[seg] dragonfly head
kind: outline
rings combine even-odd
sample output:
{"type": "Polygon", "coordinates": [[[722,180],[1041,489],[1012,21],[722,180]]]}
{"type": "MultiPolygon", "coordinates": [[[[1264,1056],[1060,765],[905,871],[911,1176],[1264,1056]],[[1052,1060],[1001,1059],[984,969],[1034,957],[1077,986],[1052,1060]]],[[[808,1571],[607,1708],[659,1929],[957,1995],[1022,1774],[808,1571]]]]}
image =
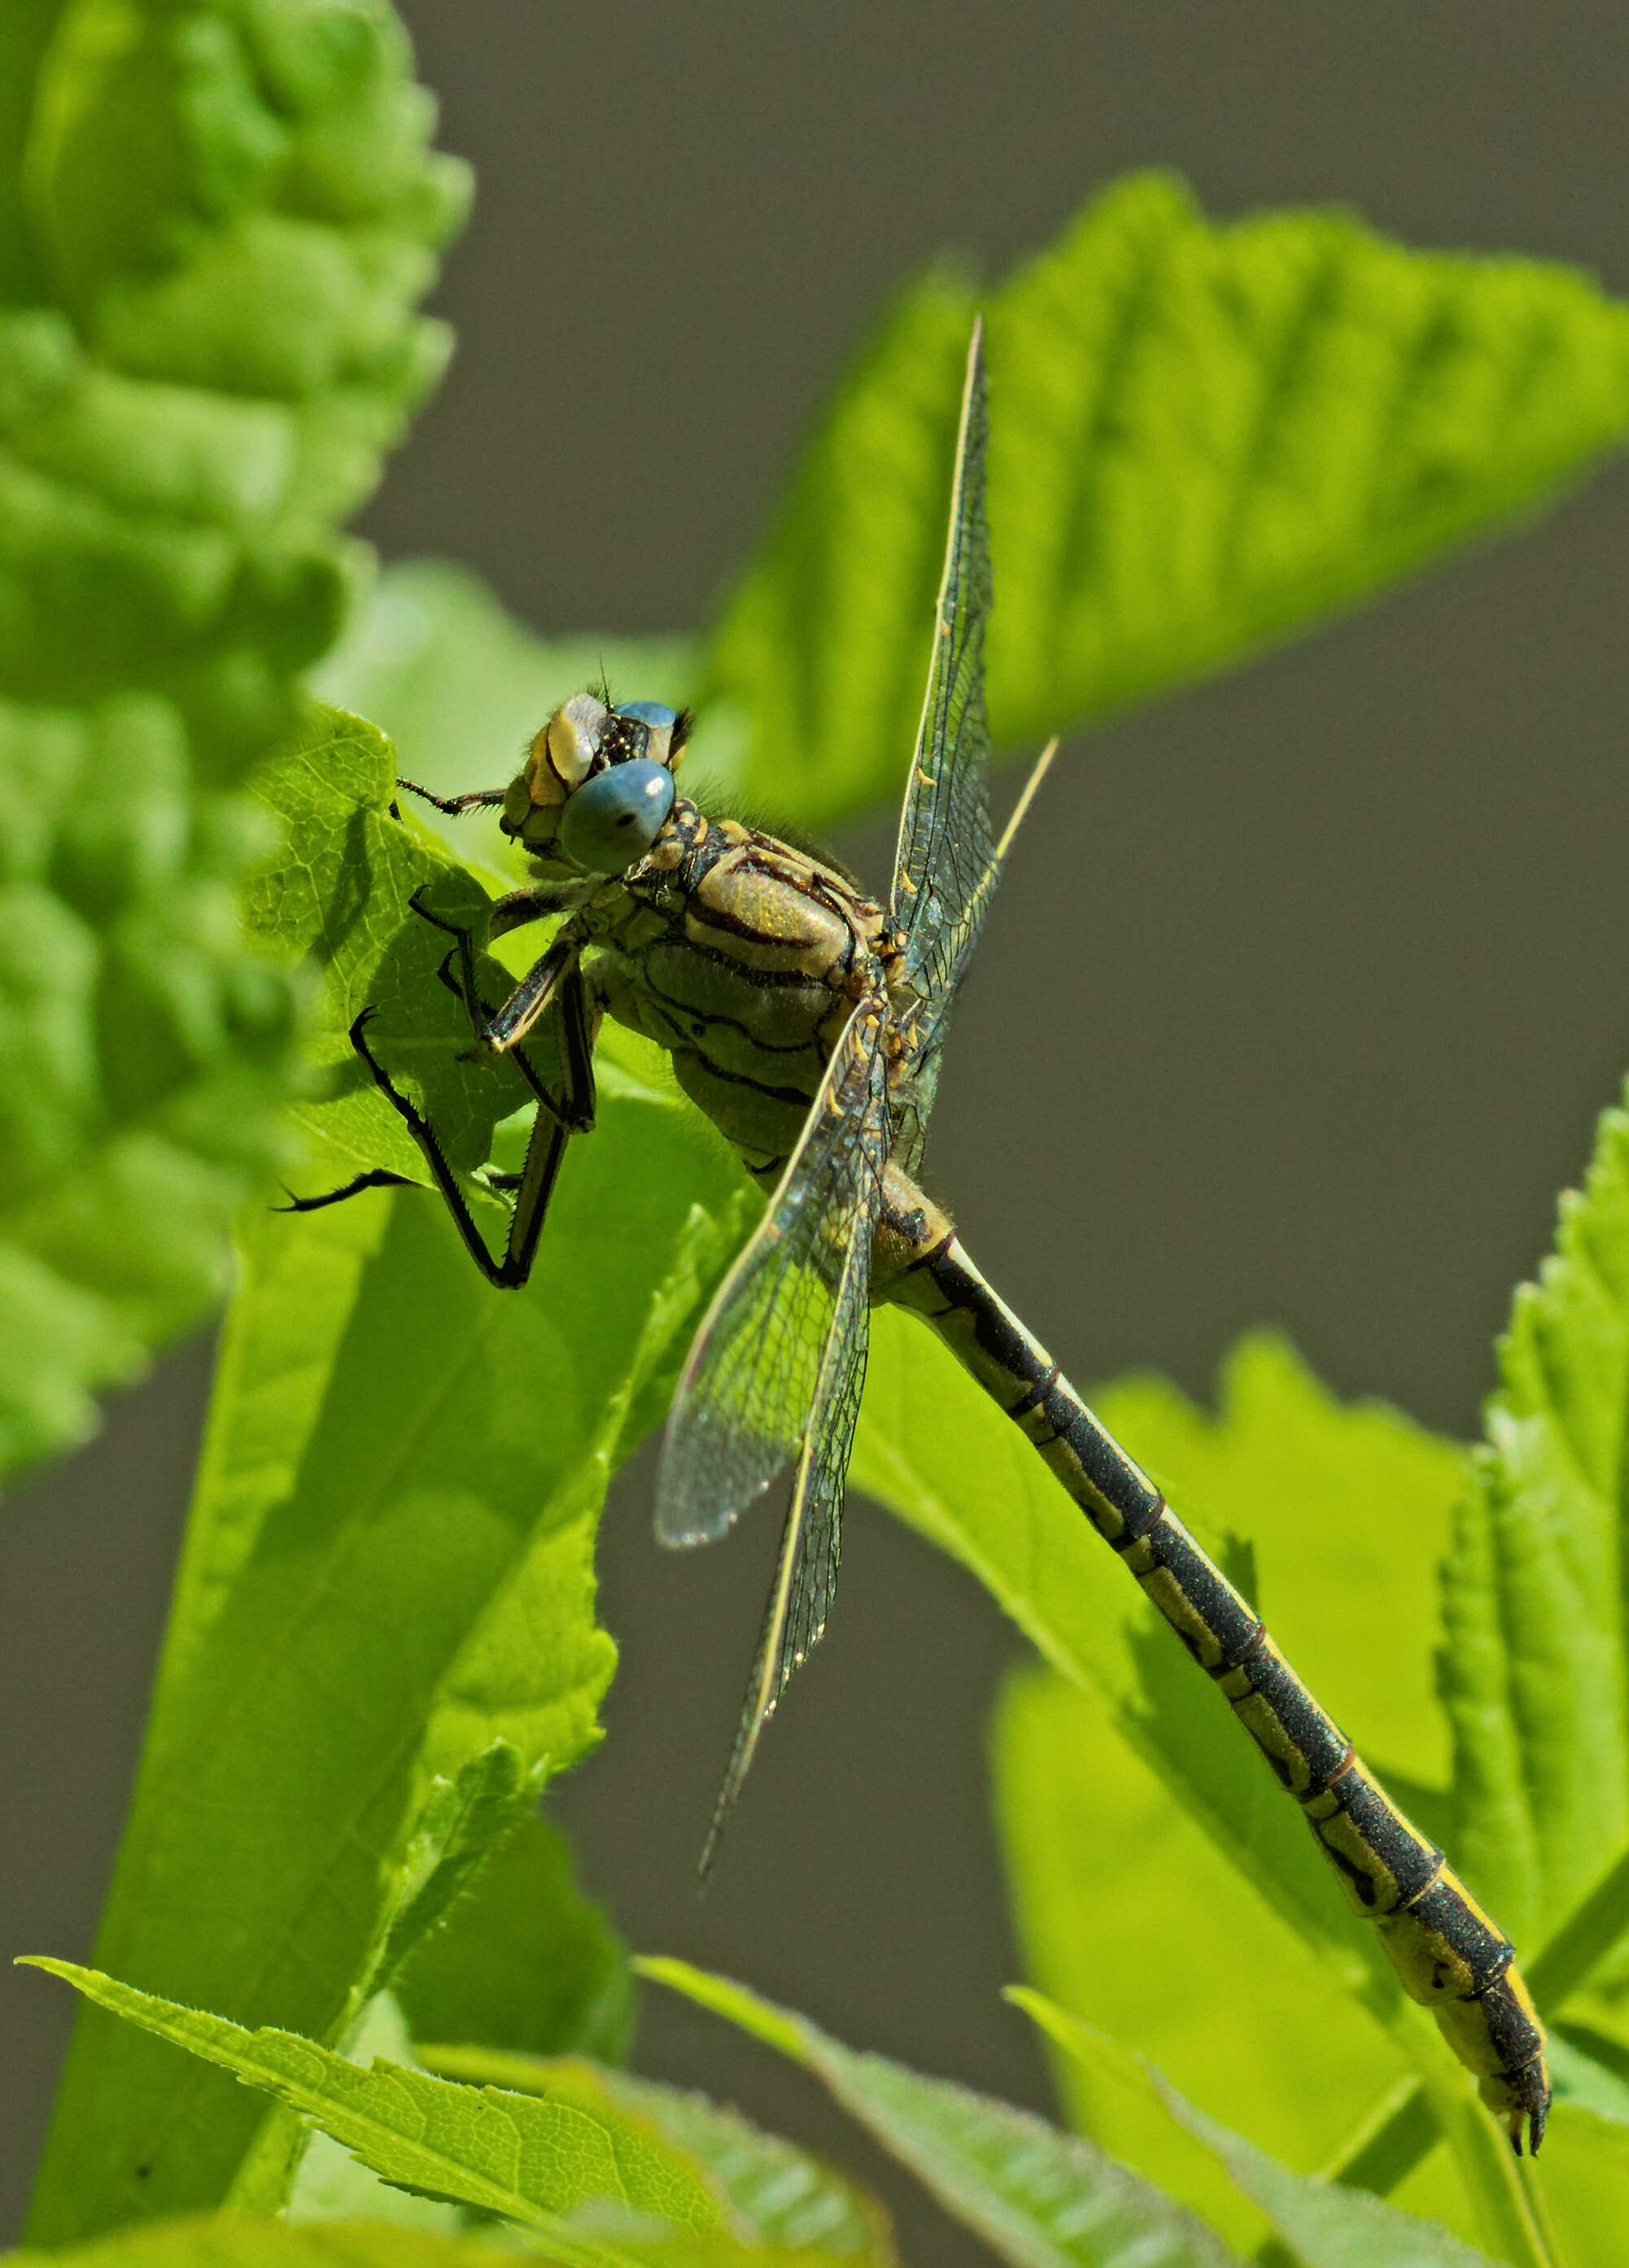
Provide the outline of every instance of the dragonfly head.
{"type": "Polygon", "coordinates": [[[621,873],[648,852],[672,809],[674,793],[672,777],[690,730],[690,714],[658,703],[632,702],[613,708],[586,691],[563,702],[535,736],[522,770],[507,792],[501,824],[548,871],[571,875],[621,873]]]}

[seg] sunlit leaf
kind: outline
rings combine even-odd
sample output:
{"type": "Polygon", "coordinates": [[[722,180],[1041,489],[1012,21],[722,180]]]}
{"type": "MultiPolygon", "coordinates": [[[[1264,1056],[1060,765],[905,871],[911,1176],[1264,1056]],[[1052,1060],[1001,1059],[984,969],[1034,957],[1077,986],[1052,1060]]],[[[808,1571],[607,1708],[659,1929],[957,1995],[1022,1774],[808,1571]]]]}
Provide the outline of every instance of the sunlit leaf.
{"type": "Polygon", "coordinates": [[[542,2228],[564,2259],[572,2254],[557,2217],[586,2200],[606,2198],[637,2213],[704,2233],[721,2227],[714,2198],[679,2153],[657,2143],[645,2126],[620,2117],[607,2107],[464,2086],[377,2058],[365,2069],[296,2035],[267,2028],[250,2032],[217,2017],[174,2005],[71,1964],[41,1960],[34,1964],[63,1977],[99,2005],[166,2043],[226,2070],[247,2087],[265,2091],[317,2124],[393,2184],[542,2228]]]}
{"type": "MultiPolygon", "coordinates": [[[[92,2243],[49,2252],[31,2250],[4,2256],[11,2268],[492,2268],[493,2250],[490,2239],[454,2238],[394,2224],[352,2220],[291,2227],[275,2219],[236,2212],[170,2220],[125,2229],[92,2243]]],[[[539,2246],[528,2256],[545,2268],[552,2262],[571,2268],[576,2257],[539,2246]]]]}
{"type": "MultiPolygon", "coordinates": [[[[1620,1853],[1629,1835],[1629,1660],[1620,1568],[1625,1540],[1625,1412],[1629,1406],[1629,1115],[1616,1108],[1603,1114],[1583,1189],[1563,1196],[1556,1245],[1536,1283],[1520,1287],[1499,1353],[1500,1385],[1486,1408],[1486,1447],[1461,1508],[1447,1580],[1444,1694],[1455,1729],[1457,1830],[1470,1879],[1521,1943],[1530,1944],[1556,1926],[1620,1853]]],[[[1607,1979],[1616,2002],[1629,1977],[1607,1979]]]]}
{"type": "Polygon", "coordinates": [[[835,2169],[696,2092],[571,2059],[549,2059],[469,2047],[427,2046],[421,2051],[425,2066],[450,2077],[517,2091],[604,2098],[626,2114],[643,2117],[709,2175],[726,2200],[734,2220],[759,2242],[866,2264],[872,2268],[896,2268],[896,2257],[886,2214],[878,2201],[835,2169]]]}
{"type": "Polygon", "coordinates": [[[709,685],[750,719],[749,787],[812,825],[898,790],[920,710],[963,353],[975,306],[987,316],[991,409],[990,504],[996,598],[988,641],[990,715],[999,742],[1043,737],[1217,669],[1349,607],[1470,538],[1538,504],[1629,431],[1629,314],[1579,273],[1535,261],[1409,250],[1342,211],[1284,211],[1213,225],[1175,179],[1145,173],[1115,183],[1011,278],[980,290],[962,270],[938,267],[908,290],[855,361],[792,475],[772,526],[727,605],[712,647],[709,685]]]}
{"type": "MultiPolygon", "coordinates": [[[[498,1293],[478,1278],[431,1191],[375,1192],[309,1216],[251,1211],[144,1758],[99,1945],[99,1960],[180,2002],[335,2042],[530,1805],[542,1780],[586,1752],[614,1652],[593,1622],[593,1537],[608,1475],[662,1407],[690,1318],[741,1233],[748,1198],[739,1170],[678,1100],[624,1073],[605,1083],[597,1131],[571,1148],[530,1287],[498,1293]]],[[[126,2219],[223,2201],[281,2202],[293,2137],[276,2120],[254,2141],[262,2107],[204,2069],[181,2073],[152,2043],[90,2012],[77,2032],[34,2204],[32,2235],[61,2242],[126,2219]]],[[[368,998],[399,1044],[458,1008],[433,977],[438,937],[405,906],[413,880],[480,895],[435,846],[388,820],[390,749],[355,720],[328,718],[321,762],[290,758],[306,791],[284,799],[311,867],[256,887],[254,916],[293,945],[315,933],[326,996],[316,1023],[334,1038],[368,998]]],[[[345,1054],[334,1064],[341,1091],[302,1113],[341,1166],[394,1162],[392,1111],[345,1054]]],[[[503,1086],[443,1046],[421,1054],[426,1092],[466,1166],[483,1156],[503,1086]]]]}
{"type": "Polygon", "coordinates": [[[632,1988],[624,1949],[603,1910],[578,1888],[569,1842],[549,1820],[536,1817],[526,1820],[483,1870],[471,1890],[450,1912],[444,1926],[424,1940],[395,1978],[394,1992],[416,2039],[459,2039],[493,2048],[552,2056],[573,2051],[613,2063],[626,2053],[633,2022],[632,1988]]]}

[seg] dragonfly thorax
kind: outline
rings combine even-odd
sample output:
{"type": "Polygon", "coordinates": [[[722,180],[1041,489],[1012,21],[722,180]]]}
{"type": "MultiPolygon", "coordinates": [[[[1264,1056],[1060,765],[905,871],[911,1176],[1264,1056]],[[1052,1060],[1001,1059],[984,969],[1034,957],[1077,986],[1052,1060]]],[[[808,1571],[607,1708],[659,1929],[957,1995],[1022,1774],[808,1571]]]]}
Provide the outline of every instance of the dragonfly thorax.
{"type": "Polygon", "coordinates": [[[650,856],[581,917],[596,940],[593,981],[611,1016],[667,1049],[680,1084],[764,1182],[773,1182],[795,1143],[835,1044],[859,1002],[887,998],[887,917],[845,877],[813,857],[735,821],[711,819],[680,797],[650,856]]]}

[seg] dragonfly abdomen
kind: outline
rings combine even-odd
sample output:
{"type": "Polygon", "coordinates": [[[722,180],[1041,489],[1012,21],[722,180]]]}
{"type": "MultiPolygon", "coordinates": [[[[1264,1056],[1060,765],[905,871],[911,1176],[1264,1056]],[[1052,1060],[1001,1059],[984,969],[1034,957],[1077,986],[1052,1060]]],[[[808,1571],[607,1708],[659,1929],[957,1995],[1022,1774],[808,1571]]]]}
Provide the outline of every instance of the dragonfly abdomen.
{"type": "Polygon", "coordinates": [[[873,1291],[921,1314],[1025,1434],[1222,1694],[1282,1786],[1295,1798],[1356,1913],[1376,1923],[1385,1951],[1410,1997],[1430,2008],[1455,2054],[1477,2078],[1483,2100],[1505,2120],[1519,2149],[1523,2125],[1537,2149],[1550,2102],[1543,2029],[1514,1962],[1513,1947],[1446,1864],[1442,1852],[1399,1811],[1281,1653],[1252,1608],[1167,1505],[1157,1487],[1103,1427],[1047,1353],[969,1260],[946,1218],[890,1165],[873,1291]]]}

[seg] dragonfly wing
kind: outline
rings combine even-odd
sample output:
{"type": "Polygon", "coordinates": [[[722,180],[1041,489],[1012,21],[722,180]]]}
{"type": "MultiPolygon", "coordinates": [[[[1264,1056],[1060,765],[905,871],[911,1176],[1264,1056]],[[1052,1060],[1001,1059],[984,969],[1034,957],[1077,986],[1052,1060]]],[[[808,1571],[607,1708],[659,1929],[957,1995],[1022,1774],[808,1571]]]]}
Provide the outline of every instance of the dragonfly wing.
{"type": "Polygon", "coordinates": [[[905,1108],[901,1145],[907,1163],[913,1138],[919,1150],[949,1005],[999,873],[987,798],[990,741],[984,699],[984,641],[992,589],[985,512],[986,387],[980,324],[970,342],[955,463],[949,534],[925,704],[902,815],[890,905],[904,940],[905,973],[921,998],[912,1108],[910,1062],[896,1085],[896,1100],[905,1108]]]}
{"type": "Polygon", "coordinates": [[[790,1462],[806,1459],[823,1388],[841,1374],[841,1341],[859,1332],[863,1347],[873,1244],[889,1138],[881,1004],[866,1001],[856,1009],[834,1050],[800,1137],[769,1209],[719,1289],[689,1353],[668,1418],[658,1482],[656,1526],[661,1541],[678,1547],[716,1539],[790,1462]]]}
{"type": "Polygon", "coordinates": [[[791,1677],[822,1635],[834,1592],[840,1554],[843,1500],[866,1373],[868,1340],[870,1265],[856,1248],[838,1289],[837,1311],[799,1464],[772,1587],[726,1774],[718,1800],[700,1865],[704,1877],[711,1866],[723,1828],[749,1768],[760,1734],[791,1677]]]}

